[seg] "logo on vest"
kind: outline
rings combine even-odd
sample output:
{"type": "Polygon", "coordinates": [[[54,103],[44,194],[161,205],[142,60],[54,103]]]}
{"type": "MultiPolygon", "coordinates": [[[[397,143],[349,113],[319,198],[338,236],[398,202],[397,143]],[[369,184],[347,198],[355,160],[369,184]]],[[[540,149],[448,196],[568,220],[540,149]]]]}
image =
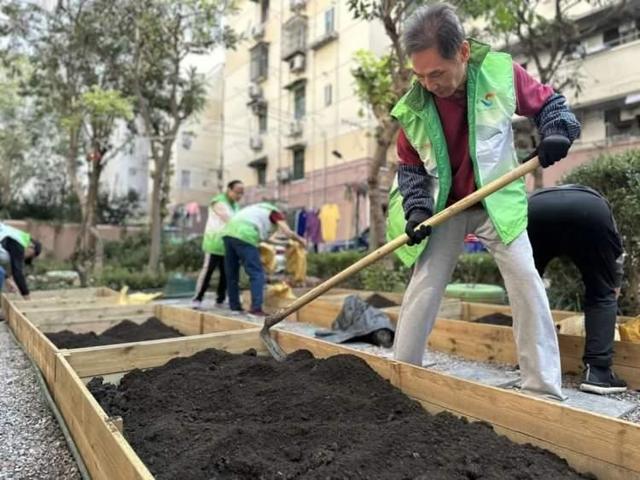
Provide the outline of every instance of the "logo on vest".
{"type": "Polygon", "coordinates": [[[491,92],[489,92],[485,94],[484,98],[480,100],[482,104],[486,107],[491,107],[493,104],[493,100],[495,97],[495,93],[491,92]]]}

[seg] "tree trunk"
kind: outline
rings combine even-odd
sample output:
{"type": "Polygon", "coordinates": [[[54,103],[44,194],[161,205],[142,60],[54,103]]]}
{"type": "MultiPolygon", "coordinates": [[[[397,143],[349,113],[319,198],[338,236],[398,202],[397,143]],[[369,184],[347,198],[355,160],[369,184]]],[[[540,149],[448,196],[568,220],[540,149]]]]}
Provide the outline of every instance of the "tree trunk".
{"type": "Polygon", "coordinates": [[[93,269],[94,261],[96,240],[94,234],[97,230],[97,210],[99,187],[99,182],[102,169],[99,160],[91,166],[89,173],[89,183],[85,201],[82,208],[82,217],[78,237],[76,241],[75,250],[73,257],[74,268],[79,274],[81,286],[85,288],[88,284],[89,276],[93,269]]]}
{"type": "Polygon", "coordinates": [[[156,167],[153,176],[150,219],[151,222],[150,231],[151,238],[148,268],[151,273],[158,273],[161,253],[162,217],[161,211],[162,207],[163,183],[164,173],[165,167],[162,161],[156,161],[156,167]]]}
{"type": "Polygon", "coordinates": [[[534,186],[534,190],[538,189],[543,188],[543,169],[542,167],[538,167],[533,173],[534,183],[533,188],[534,186]]]}
{"type": "Polygon", "coordinates": [[[397,122],[392,122],[386,124],[380,128],[377,137],[376,148],[370,165],[367,179],[370,208],[370,223],[369,246],[371,250],[375,249],[385,243],[385,217],[382,206],[384,198],[383,194],[380,190],[380,169],[385,164],[388,150],[398,130],[399,126],[397,122]]]}

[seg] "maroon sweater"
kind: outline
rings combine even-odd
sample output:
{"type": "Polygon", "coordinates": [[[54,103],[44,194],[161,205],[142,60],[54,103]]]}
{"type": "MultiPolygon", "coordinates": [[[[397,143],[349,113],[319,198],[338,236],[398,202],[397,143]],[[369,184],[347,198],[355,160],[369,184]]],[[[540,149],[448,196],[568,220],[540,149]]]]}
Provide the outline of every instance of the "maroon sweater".
{"type": "MultiPolygon", "coordinates": [[[[447,144],[452,173],[452,186],[447,204],[451,204],[474,192],[476,188],[472,164],[469,153],[469,132],[467,120],[467,102],[466,95],[446,98],[433,97],[439,114],[447,144]]],[[[516,97],[516,114],[527,117],[533,117],[541,110],[545,103],[554,92],[550,86],[542,84],[528,74],[521,66],[514,62],[513,66],[516,97]]],[[[404,130],[400,129],[397,141],[397,152],[400,163],[408,165],[422,165],[422,161],[407,139],[404,130]]]]}

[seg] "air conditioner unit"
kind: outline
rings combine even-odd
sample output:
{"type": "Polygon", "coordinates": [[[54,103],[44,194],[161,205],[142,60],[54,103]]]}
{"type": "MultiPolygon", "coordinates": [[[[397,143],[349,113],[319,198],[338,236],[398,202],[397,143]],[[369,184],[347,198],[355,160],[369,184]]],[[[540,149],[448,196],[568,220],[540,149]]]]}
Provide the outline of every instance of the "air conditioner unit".
{"type": "Polygon", "coordinates": [[[262,24],[253,25],[251,28],[251,35],[254,40],[259,40],[263,38],[265,33],[265,29],[264,24],[260,23],[262,24]]]}
{"type": "Polygon", "coordinates": [[[248,93],[250,98],[253,99],[257,99],[261,97],[262,97],[262,88],[256,83],[250,83],[249,86],[248,93]]]}
{"type": "Polygon", "coordinates": [[[278,181],[282,183],[285,183],[291,180],[292,174],[292,172],[290,168],[282,168],[277,170],[276,175],[278,181]]]}
{"type": "Polygon", "coordinates": [[[291,122],[289,126],[289,136],[297,136],[302,135],[303,131],[303,127],[302,122],[296,120],[296,121],[291,122]]]}
{"type": "Polygon", "coordinates": [[[290,10],[293,11],[298,11],[304,9],[306,5],[306,0],[290,0],[290,10]]]}
{"type": "Polygon", "coordinates": [[[254,135],[250,137],[250,148],[257,151],[257,150],[261,150],[263,147],[263,138],[258,135],[254,135]]]}
{"type": "Polygon", "coordinates": [[[299,72],[304,70],[306,65],[305,58],[306,57],[302,54],[296,54],[290,61],[290,70],[293,72],[299,72]]]}

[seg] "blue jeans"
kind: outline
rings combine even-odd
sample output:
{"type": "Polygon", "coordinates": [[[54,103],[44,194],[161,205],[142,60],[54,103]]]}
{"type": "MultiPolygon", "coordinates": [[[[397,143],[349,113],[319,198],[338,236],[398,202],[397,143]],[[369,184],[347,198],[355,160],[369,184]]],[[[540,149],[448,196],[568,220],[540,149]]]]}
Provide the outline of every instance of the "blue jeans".
{"type": "Polygon", "coordinates": [[[229,307],[233,310],[239,310],[242,308],[240,300],[239,281],[240,263],[242,265],[250,280],[251,302],[251,310],[261,310],[263,301],[263,291],[265,283],[265,276],[261,262],[258,248],[248,243],[233,237],[224,236],[223,239],[225,248],[224,263],[227,282],[227,291],[229,299],[229,307]]]}
{"type": "Polygon", "coordinates": [[[3,286],[6,276],[6,272],[4,268],[0,266],[0,293],[2,290],[3,286]]]}

